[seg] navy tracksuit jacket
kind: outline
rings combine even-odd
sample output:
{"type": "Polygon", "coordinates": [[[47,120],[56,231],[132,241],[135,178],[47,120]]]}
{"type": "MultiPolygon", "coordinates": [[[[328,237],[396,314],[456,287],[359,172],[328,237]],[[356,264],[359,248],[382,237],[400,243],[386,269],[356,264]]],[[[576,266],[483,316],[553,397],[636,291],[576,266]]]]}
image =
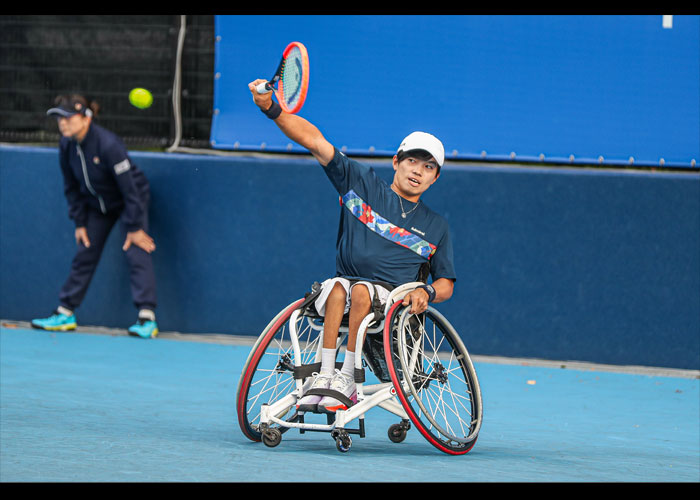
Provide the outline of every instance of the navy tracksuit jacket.
{"type": "MultiPolygon", "coordinates": [[[[64,180],[64,192],[69,206],[69,216],[77,227],[86,227],[90,244],[88,249],[80,243],[72,264],[70,274],[59,294],[59,304],[72,310],[81,304],[98,263],[108,236],[116,221],[120,219],[124,230],[121,241],[126,237],[126,233],[142,229],[148,233],[148,207],[150,196],[149,185],[144,173],[132,164],[125,147],[118,136],[93,122],[82,142],[62,137],[59,143],[59,161],[64,180]]],[[[130,268],[130,279],[133,302],[137,308],[156,309],[156,294],[155,277],[151,255],[133,244],[126,253],[130,268]]]]}

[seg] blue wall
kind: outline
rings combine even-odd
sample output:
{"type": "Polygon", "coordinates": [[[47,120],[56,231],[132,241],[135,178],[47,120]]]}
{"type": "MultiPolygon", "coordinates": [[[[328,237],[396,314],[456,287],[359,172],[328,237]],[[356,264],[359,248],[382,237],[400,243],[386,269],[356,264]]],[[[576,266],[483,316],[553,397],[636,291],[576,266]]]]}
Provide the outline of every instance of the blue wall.
{"type": "MultiPolygon", "coordinates": [[[[441,179],[425,194],[425,202],[448,218],[453,232],[459,279],[453,299],[438,306],[463,334],[471,353],[698,369],[700,365],[700,175],[559,168],[523,168],[481,165],[445,166],[441,179]]],[[[151,225],[158,248],[154,255],[159,286],[159,320],[162,330],[201,333],[258,334],[276,312],[303,294],[311,283],[334,273],[334,248],[339,207],[336,193],[317,164],[308,158],[276,159],[135,153],[132,158],[146,173],[152,184],[151,225]]],[[[0,147],[0,318],[26,320],[50,313],[56,305],[58,290],[67,274],[75,243],[63,195],[55,148],[0,147]]],[[[80,324],[126,327],[135,319],[120,238],[114,231],[78,318],[80,324]]],[[[393,173],[388,162],[372,162],[388,181],[393,173]]]]}
{"type": "Polygon", "coordinates": [[[665,29],[661,15],[467,16],[291,16],[216,16],[215,109],[211,137],[214,148],[285,151],[290,141],[254,107],[246,85],[256,78],[271,78],[283,49],[291,40],[305,43],[310,56],[310,81],[308,97],[301,114],[313,123],[324,124],[324,133],[335,144],[354,154],[392,155],[402,137],[415,130],[430,132],[443,139],[448,158],[479,159],[484,151],[487,158],[508,161],[514,152],[517,160],[567,162],[572,154],[575,162],[627,164],[632,156],[636,164],[673,165],[700,169],[700,16],[672,16],[672,26],[665,29]]]}

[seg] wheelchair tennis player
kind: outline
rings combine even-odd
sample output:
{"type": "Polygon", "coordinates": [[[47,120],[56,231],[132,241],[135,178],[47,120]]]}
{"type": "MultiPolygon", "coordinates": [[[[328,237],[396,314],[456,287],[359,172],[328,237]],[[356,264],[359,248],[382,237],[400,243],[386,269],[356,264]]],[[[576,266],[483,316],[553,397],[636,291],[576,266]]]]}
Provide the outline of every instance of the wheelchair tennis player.
{"type": "Polygon", "coordinates": [[[391,185],[378,177],[372,168],[349,158],[326,140],[317,127],[298,115],[284,112],[272,98],[272,92],[259,94],[254,87],[266,80],[257,79],[248,85],[254,102],[268,118],[272,119],[287,137],[308,150],[320,164],[339,195],[342,207],[337,243],[336,276],[323,282],[321,292],[314,304],[318,313],[324,317],[321,369],[314,376],[312,389],[329,389],[344,396],[340,399],[330,396],[306,395],[297,402],[297,410],[330,413],[348,408],[347,401],[357,402],[356,386],[353,377],[356,339],[360,323],[378,302],[383,305],[392,288],[404,283],[420,281],[426,283],[406,294],[402,304],[411,306],[411,313],[420,314],[428,308],[428,304],[446,301],[452,296],[456,276],[454,268],[453,250],[447,221],[421,201],[421,195],[438,180],[444,161],[444,147],[437,138],[425,132],[413,132],[402,141],[392,161],[395,173],[391,185]],[[341,369],[336,369],[336,345],[342,320],[346,313],[350,319],[347,347],[341,369]],[[429,285],[424,271],[428,266],[432,281],[429,285]]]}

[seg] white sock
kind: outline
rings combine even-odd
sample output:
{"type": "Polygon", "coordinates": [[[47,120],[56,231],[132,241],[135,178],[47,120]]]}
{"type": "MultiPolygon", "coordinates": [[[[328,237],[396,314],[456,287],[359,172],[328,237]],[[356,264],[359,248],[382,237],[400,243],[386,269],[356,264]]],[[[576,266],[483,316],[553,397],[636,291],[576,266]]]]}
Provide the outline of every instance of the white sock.
{"type": "Polygon", "coordinates": [[[67,316],[69,316],[73,315],[73,311],[63,306],[59,306],[56,311],[67,316]]]}
{"type": "Polygon", "coordinates": [[[340,372],[351,377],[354,377],[354,373],[355,353],[348,350],[346,350],[345,354],[345,358],[340,372]]]}
{"type": "Polygon", "coordinates": [[[154,311],[147,309],[141,309],[138,314],[138,318],[153,321],[155,321],[155,315],[154,311]]]}
{"type": "Polygon", "coordinates": [[[320,373],[325,374],[331,375],[335,372],[335,367],[336,349],[330,349],[322,348],[321,363],[322,363],[320,373]]]}

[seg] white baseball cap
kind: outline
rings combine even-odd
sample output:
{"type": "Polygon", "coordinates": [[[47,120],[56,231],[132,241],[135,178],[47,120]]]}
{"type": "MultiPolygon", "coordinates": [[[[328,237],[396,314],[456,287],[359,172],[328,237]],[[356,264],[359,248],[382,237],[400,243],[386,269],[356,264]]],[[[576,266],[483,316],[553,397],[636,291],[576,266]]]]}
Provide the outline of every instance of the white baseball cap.
{"type": "Polygon", "coordinates": [[[408,135],[401,143],[397,151],[424,150],[432,155],[440,167],[442,167],[444,160],[444,147],[440,140],[428,133],[417,131],[408,135]]]}

